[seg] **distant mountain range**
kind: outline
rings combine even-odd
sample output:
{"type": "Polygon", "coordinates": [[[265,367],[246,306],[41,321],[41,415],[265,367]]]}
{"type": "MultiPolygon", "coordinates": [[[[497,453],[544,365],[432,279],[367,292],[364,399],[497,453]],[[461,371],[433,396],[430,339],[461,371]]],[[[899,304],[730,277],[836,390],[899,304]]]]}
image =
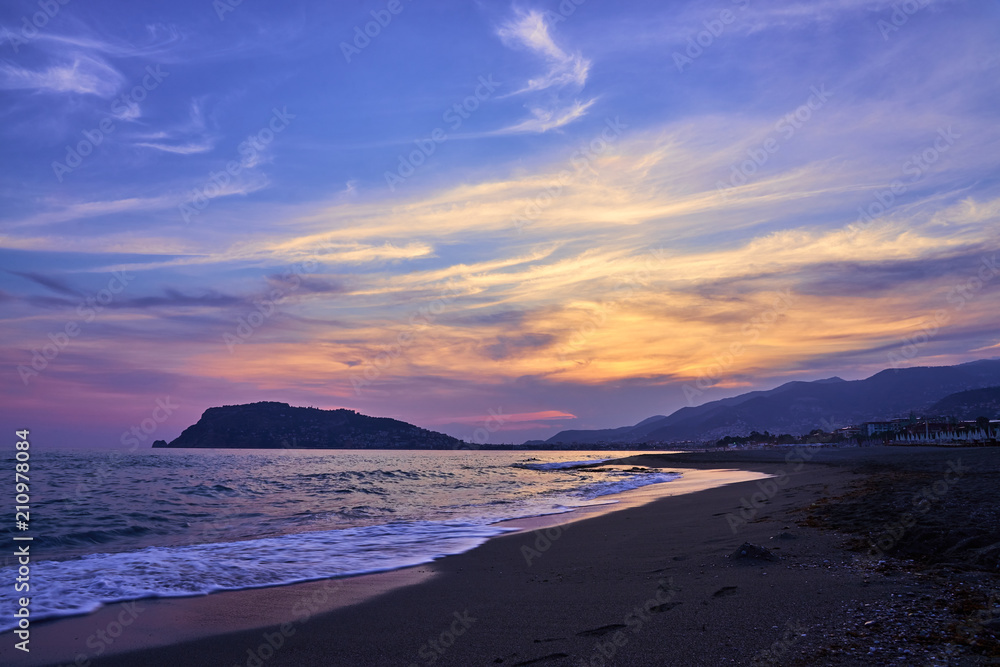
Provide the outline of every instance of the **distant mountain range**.
{"type": "Polygon", "coordinates": [[[358,449],[455,449],[465,447],[463,441],[398,420],[366,416],[347,409],[327,410],[291,406],[281,402],[260,402],[251,404],[207,408],[197,423],[184,430],[179,437],[169,443],[159,439],[152,445],[157,448],[358,449]]]}
{"type": "Polygon", "coordinates": [[[984,416],[996,418],[1000,407],[1000,360],[981,360],[954,366],[905,368],[884,370],[864,380],[846,381],[836,377],[811,382],[793,381],[767,391],[757,391],[678,410],[668,416],[650,417],[633,426],[596,430],[565,430],[546,440],[544,444],[629,443],[712,441],[728,435],[746,435],[753,431],[801,435],[818,428],[828,431],[836,427],[907,416],[911,413],[952,416],[968,419],[984,416]]]}

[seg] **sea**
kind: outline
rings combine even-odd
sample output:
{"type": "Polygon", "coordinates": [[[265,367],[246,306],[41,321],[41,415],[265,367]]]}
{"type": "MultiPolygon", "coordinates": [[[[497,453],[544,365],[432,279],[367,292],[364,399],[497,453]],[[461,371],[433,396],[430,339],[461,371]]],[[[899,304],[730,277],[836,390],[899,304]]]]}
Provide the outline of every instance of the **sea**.
{"type": "MultiPolygon", "coordinates": [[[[7,546],[0,559],[0,632],[15,627],[13,611],[19,597],[30,597],[32,620],[88,613],[107,603],[145,598],[186,596],[385,571],[416,565],[474,548],[490,538],[512,530],[504,521],[566,512],[616,501],[616,495],[632,489],[679,480],[684,472],[621,466],[579,467],[640,452],[591,452],[283,450],[161,450],[133,453],[32,450],[30,477],[30,516],[25,530],[14,523],[13,483],[0,537],[7,546]],[[19,575],[14,547],[30,544],[30,591],[16,592],[13,583],[19,575]]],[[[14,471],[13,454],[3,457],[3,469],[14,471]]]]}

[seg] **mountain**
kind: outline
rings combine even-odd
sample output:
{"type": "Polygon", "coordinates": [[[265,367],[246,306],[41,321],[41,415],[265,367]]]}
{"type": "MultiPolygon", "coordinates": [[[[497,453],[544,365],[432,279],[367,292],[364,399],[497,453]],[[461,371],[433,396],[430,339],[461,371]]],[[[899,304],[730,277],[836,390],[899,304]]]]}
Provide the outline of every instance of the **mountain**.
{"type": "Polygon", "coordinates": [[[548,439],[545,443],[626,443],[704,441],[715,440],[726,435],[745,435],[754,430],[762,432],[803,434],[817,428],[828,430],[839,426],[906,416],[912,411],[930,414],[937,402],[957,392],[1000,386],[1000,360],[990,359],[943,367],[917,367],[884,370],[864,380],[846,381],[835,377],[811,382],[793,381],[767,391],[757,391],[678,410],[666,417],[646,419],[634,426],[597,430],[565,430],[548,439]]]}
{"type": "Polygon", "coordinates": [[[207,408],[197,423],[184,430],[179,437],[169,443],[158,439],[152,447],[187,448],[336,449],[457,449],[466,445],[462,441],[444,434],[420,428],[408,423],[388,418],[369,417],[348,409],[324,410],[313,408],[293,407],[285,403],[273,402],[260,402],[251,404],[207,408]]]}
{"type": "Polygon", "coordinates": [[[949,395],[932,406],[927,411],[929,415],[953,416],[961,420],[973,420],[979,417],[987,417],[993,419],[1000,419],[1000,386],[969,390],[949,395]]]}

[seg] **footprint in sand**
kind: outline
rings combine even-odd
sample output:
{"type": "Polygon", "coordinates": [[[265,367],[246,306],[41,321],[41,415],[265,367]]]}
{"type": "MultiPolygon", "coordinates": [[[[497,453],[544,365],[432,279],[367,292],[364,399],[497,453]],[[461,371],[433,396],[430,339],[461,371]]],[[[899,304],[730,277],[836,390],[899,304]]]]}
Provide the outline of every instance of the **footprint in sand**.
{"type": "Polygon", "coordinates": [[[713,598],[717,598],[731,596],[738,594],[738,586],[727,586],[721,588],[711,595],[713,598]]]}
{"type": "Polygon", "coordinates": [[[554,653],[545,656],[521,662],[515,663],[513,667],[525,667],[529,665],[533,665],[553,660],[570,657],[565,653],[554,653]]]}
{"type": "Polygon", "coordinates": [[[627,627],[621,624],[612,624],[597,628],[583,631],[577,633],[577,636],[586,637],[599,637],[627,627]]]}

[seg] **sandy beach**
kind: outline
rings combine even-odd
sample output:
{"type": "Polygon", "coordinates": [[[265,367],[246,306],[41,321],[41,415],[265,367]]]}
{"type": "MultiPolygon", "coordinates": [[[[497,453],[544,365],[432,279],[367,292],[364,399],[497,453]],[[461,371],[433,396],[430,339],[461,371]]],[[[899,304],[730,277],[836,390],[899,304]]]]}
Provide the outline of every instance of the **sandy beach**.
{"type": "Polygon", "coordinates": [[[997,570],[996,488],[1000,488],[1000,458],[994,449],[854,448],[813,450],[788,448],[742,452],[706,452],[632,457],[625,462],[667,468],[708,469],[730,468],[766,473],[772,477],[657,500],[615,512],[553,525],[551,521],[491,540],[470,552],[392,573],[190,598],[109,605],[95,614],[36,625],[28,661],[3,647],[4,664],[155,665],[269,666],[276,665],[567,665],[870,664],[1000,664],[1000,577],[997,570]],[[738,553],[745,542],[768,550],[758,558],[738,553]]]}

